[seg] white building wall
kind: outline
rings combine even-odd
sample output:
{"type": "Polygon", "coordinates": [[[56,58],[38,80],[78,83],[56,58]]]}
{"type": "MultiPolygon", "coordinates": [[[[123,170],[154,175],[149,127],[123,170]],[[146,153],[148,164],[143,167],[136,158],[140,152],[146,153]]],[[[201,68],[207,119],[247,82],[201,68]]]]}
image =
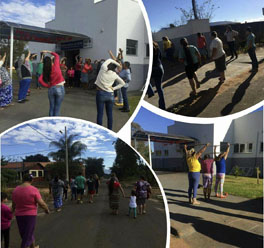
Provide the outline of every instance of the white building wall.
{"type": "Polygon", "coordinates": [[[197,34],[197,32],[204,33],[210,32],[210,28],[209,21],[208,19],[202,19],[200,20],[189,20],[187,24],[179,26],[172,28],[163,29],[155,33],[153,33],[153,40],[155,40],[157,42],[162,41],[162,37],[166,36],[170,39],[180,38],[185,37],[192,35],[197,34]]]}
{"type": "Polygon", "coordinates": [[[46,23],[46,27],[49,28],[54,29],[87,35],[93,39],[93,48],[81,49],[81,56],[85,58],[90,58],[93,60],[105,58],[109,58],[108,50],[112,50],[115,54],[117,50],[117,0],[106,0],[94,3],[94,0],[56,0],[55,19],[53,21],[46,23]]]}
{"type": "Polygon", "coordinates": [[[263,142],[263,111],[259,111],[252,113],[234,120],[234,143],[244,144],[253,143],[253,148],[251,153],[234,153],[233,156],[235,158],[242,158],[246,157],[249,158],[256,158],[254,157],[262,158],[263,154],[260,150],[260,143],[263,142]]]}

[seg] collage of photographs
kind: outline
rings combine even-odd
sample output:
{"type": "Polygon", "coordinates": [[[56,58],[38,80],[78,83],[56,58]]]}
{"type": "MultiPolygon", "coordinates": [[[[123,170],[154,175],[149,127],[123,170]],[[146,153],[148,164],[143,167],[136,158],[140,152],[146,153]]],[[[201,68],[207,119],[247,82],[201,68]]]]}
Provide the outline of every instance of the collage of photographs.
{"type": "Polygon", "coordinates": [[[104,248],[263,248],[263,116],[264,94],[264,0],[259,0],[15,0],[0,0],[0,134],[1,200],[1,248],[74,248],[81,247],[104,248]]]}

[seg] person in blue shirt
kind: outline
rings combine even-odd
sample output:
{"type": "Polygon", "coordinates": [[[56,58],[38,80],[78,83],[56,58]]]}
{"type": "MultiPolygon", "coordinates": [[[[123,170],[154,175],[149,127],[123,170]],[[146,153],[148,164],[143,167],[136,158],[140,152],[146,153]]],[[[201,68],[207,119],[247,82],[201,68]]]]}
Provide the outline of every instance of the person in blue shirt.
{"type": "Polygon", "coordinates": [[[216,145],[214,148],[214,154],[216,165],[216,174],[215,191],[215,195],[216,197],[225,198],[227,195],[227,193],[224,194],[223,191],[223,187],[225,178],[226,170],[226,160],[228,156],[230,149],[230,145],[228,142],[226,151],[221,153],[217,156],[216,155],[216,145]],[[220,196],[218,193],[218,188],[220,184],[220,196]]]}
{"type": "Polygon", "coordinates": [[[256,51],[255,36],[252,32],[251,27],[248,27],[246,30],[247,38],[247,42],[246,46],[248,54],[252,62],[252,70],[249,72],[257,72],[258,70],[258,61],[256,55],[256,51]]]}

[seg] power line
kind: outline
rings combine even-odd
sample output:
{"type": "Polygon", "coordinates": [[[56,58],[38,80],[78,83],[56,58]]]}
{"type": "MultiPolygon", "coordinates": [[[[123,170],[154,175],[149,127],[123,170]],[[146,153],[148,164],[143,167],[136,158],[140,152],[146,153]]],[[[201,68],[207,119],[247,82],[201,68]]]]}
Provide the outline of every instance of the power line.
{"type": "Polygon", "coordinates": [[[6,154],[8,155],[1,154],[5,157],[12,156],[16,156],[30,154],[36,154],[41,152],[54,151],[58,149],[50,149],[48,150],[41,150],[33,152],[24,153],[12,154],[6,154]]]}
{"type": "Polygon", "coordinates": [[[47,136],[43,134],[43,133],[36,129],[31,126],[32,125],[27,124],[29,127],[41,135],[47,139],[51,141],[55,141],[51,139],[47,136]]]}

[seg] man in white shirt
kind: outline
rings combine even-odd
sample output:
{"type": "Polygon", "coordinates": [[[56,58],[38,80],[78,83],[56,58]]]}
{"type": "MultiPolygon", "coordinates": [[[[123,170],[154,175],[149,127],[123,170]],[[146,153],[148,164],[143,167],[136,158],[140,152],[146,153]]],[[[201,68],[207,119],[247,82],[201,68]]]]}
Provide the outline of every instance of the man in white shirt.
{"type": "Polygon", "coordinates": [[[220,83],[223,83],[225,80],[226,61],[225,56],[226,58],[225,52],[223,48],[223,44],[221,40],[217,37],[217,32],[213,31],[211,34],[212,41],[210,45],[211,59],[215,61],[216,70],[220,73],[220,79],[219,77],[220,83]]]}

